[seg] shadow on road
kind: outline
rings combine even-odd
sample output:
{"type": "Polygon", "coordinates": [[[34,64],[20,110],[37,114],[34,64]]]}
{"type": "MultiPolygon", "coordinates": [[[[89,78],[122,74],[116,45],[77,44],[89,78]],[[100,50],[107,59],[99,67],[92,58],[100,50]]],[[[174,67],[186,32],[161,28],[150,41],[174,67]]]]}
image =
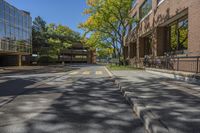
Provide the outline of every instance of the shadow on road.
{"type": "Polygon", "coordinates": [[[36,74],[51,73],[58,73],[67,72],[81,68],[79,67],[63,66],[61,65],[56,65],[54,66],[30,66],[18,67],[14,67],[6,68],[2,71],[1,71],[0,75],[18,75],[16,74],[25,75],[36,74]]]}
{"type": "MultiPolygon", "coordinates": [[[[33,103],[25,104],[28,100],[22,101],[21,100],[22,104],[18,104],[18,107],[12,107],[15,112],[20,119],[24,119],[23,116],[26,116],[29,111],[24,111],[24,108],[32,107],[33,109],[32,111],[38,111],[40,113],[18,125],[12,124],[5,126],[0,126],[0,130],[6,133],[8,129],[15,127],[15,133],[33,133],[98,133],[140,133],[144,132],[143,125],[139,119],[134,117],[130,108],[125,101],[123,97],[117,88],[113,86],[113,81],[108,78],[79,78],[70,84],[69,84],[62,88],[46,87],[42,86],[38,88],[34,88],[30,89],[23,94],[25,96],[29,95],[30,100],[33,103]],[[53,99],[48,107],[44,109],[40,102],[36,103],[37,99],[42,99],[44,103],[48,103],[49,99],[53,99]],[[34,95],[34,98],[30,97],[34,95]],[[36,107],[36,110],[33,108],[36,107]]],[[[11,115],[4,116],[4,120],[8,120],[11,115]]]]}

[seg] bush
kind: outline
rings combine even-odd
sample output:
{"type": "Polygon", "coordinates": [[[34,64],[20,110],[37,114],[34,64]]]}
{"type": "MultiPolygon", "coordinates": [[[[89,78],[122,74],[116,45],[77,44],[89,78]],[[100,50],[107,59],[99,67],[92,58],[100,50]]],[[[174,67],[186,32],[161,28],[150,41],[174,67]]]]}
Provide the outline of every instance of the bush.
{"type": "Polygon", "coordinates": [[[50,56],[41,56],[38,60],[38,64],[46,65],[50,64],[54,64],[58,62],[58,59],[56,58],[54,58],[50,56]]]}

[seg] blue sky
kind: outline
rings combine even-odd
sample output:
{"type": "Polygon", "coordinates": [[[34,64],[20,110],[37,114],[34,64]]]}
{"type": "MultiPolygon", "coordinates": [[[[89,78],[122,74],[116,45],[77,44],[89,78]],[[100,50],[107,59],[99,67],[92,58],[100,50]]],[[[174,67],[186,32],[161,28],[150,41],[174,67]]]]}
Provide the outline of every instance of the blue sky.
{"type": "Polygon", "coordinates": [[[77,27],[80,22],[84,22],[87,18],[88,17],[82,14],[83,10],[87,7],[86,2],[86,0],[5,0],[16,7],[30,12],[32,17],[34,18],[37,16],[41,16],[47,23],[51,23],[51,22],[59,24],[67,25],[68,26],[72,29],[79,32],[83,32],[81,30],[77,28],[77,27]]]}

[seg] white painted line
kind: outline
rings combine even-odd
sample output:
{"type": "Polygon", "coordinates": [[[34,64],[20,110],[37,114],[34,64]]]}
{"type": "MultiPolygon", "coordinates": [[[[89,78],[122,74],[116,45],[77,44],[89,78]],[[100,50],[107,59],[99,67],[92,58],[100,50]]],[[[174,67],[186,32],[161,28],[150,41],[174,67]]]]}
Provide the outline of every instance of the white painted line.
{"type": "Polygon", "coordinates": [[[79,73],[76,71],[69,74],[70,75],[75,75],[79,73]]]}
{"type": "Polygon", "coordinates": [[[89,75],[90,73],[90,71],[86,71],[81,74],[85,75],[89,75]]]}
{"type": "Polygon", "coordinates": [[[103,74],[102,71],[96,71],[96,73],[94,74],[98,75],[102,75],[103,74]]]}
{"type": "Polygon", "coordinates": [[[109,75],[111,77],[113,77],[113,74],[108,70],[106,66],[104,67],[106,71],[109,75]]]}

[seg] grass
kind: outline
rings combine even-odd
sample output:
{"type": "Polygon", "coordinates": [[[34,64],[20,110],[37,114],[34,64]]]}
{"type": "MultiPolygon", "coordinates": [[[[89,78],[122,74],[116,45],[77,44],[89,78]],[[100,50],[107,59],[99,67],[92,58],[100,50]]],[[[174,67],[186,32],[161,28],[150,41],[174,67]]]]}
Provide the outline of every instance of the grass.
{"type": "Polygon", "coordinates": [[[126,66],[120,65],[111,64],[107,65],[107,68],[110,70],[143,70],[141,68],[137,68],[132,66],[126,66]]]}

